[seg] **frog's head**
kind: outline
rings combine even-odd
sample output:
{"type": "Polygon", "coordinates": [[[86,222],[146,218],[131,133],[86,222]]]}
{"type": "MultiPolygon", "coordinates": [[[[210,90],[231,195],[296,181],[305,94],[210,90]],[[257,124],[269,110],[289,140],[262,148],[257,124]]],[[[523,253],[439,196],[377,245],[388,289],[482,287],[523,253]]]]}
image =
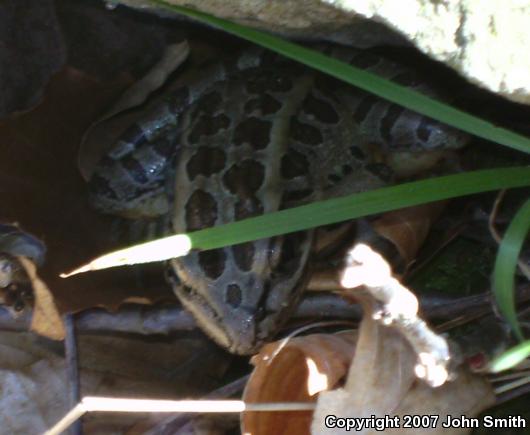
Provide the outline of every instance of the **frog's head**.
{"type": "Polygon", "coordinates": [[[225,248],[192,253],[187,256],[171,260],[173,289],[185,308],[193,314],[199,327],[221,346],[235,354],[253,354],[266,342],[273,338],[296,305],[304,285],[307,275],[305,271],[312,238],[306,231],[276,238],[260,240],[225,248]]]}
{"type": "Polygon", "coordinates": [[[425,153],[434,151],[453,150],[459,149],[465,146],[470,141],[470,136],[466,133],[453,127],[406,109],[401,109],[392,121],[385,121],[388,116],[381,121],[380,130],[380,141],[389,152],[404,152],[425,153]]]}
{"type": "Polygon", "coordinates": [[[388,141],[385,147],[385,162],[393,171],[397,178],[413,176],[428,170],[435,166],[441,161],[451,159],[455,151],[467,145],[470,139],[469,135],[457,129],[407,110],[405,110],[394,124],[387,136],[388,141]]]}
{"type": "Polygon", "coordinates": [[[255,307],[254,301],[249,301],[253,295],[263,293],[262,283],[255,283],[244,290],[250,294],[244,295],[240,285],[233,282],[229,284],[222,282],[216,282],[215,289],[210,285],[208,290],[199,283],[192,287],[181,283],[173,287],[176,294],[186,309],[192,313],[199,327],[219,345],[232,353],[245,355],[255,353],[263,343],[263,337],[260,337],[260,320],[261,316],[260,309],[255,307]]]}

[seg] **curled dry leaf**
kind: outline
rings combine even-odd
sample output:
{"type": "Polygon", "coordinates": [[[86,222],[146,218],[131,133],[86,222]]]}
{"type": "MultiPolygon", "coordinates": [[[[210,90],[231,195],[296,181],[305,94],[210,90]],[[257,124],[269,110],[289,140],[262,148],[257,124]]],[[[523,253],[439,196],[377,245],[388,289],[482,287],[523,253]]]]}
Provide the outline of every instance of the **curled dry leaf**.
{"type": "Polygon", "coordinates": [[[51,293],[46,284],[37,276],[35,264],[25,257],[17,257],[24,268],[30,280],[35,296],[35,302],[31,326],[31,330],[46,337],[56,340],[63,340],[65,336],[65,330],[63,322],[51,293]]]}
{"type": "Polygon", "coordinates": [[[417,434],[419,429],[407,429],[403,427],[403,415],[433,415],[438,417],[435,427],[421,430],[428,433],[461,434],[469,433],[469,429],[461,428],[444,429],[441,425],[448,415],[473,417],[494,403],[494,393],[488,382],[483,378],[461,369],[455,372],[455,379],[437,388],[433,388],[423,382],[418,382],[414,371],[416,360],[416,355],[409,342],[395,329],[383,325],[372,318],[373,307],[365,302],[365,315],[362,321],[354,357],[345,386],[334,391],[324,392],[319,395],[317,406],[314,414],[311,434],[327,434],[344,433],[344,428],[326,427],[324,423],[327,415],[349,418],[355,417],[353,430],[360,434],[374,434],[380,432],[373,425],[384,422],[376,419],[388,416],[399,422],[399,426],[393,428],[386,424],[384,433],[417,434]],[[361,422],[371,422],[373,427],[360,427],[361,422]]]}
{"type": "Polygon", "coordinates": [[[409,265],[414,260],[419,249],[423,243],[433,223],[439,216],[446,204],[446,200],[407,208],[386,213],[379,219],[372,224],[373,230],[380,236],[386,239],[392,243],[399,253],[405,265],[409,265]]]}
{"type": "MultiPolygon", "coordinates": [[[[243,394],[243,400],[247,403],[280,402],[311,402],[316,400],[316,395],[321,391],[334,388],[345,375],[353,354],[356,335],[350,331],[346,333],[328,334],[316,334],[289,339],[286,343],[282,340],[267,345],[251,360],[255,367],[243,394]]],[[[300,412],[246,412],[242,414],[241,429],[242,433],[251,433],[255,435],[275,434],[308,434],[311,421],[311,412],[300,412]]]]}

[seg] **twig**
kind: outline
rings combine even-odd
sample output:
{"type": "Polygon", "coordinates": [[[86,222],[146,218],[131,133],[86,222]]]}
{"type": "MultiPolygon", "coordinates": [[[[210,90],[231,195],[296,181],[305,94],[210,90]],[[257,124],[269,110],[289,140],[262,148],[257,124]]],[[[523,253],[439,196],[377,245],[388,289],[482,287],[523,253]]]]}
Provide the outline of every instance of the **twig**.
{"type": "Polygon", "coordinates": [[[498,382],[503,382],[508,380],[519,379],[523,377],[530,377],[530,370],[520,370],[522,371],[518,371],[510,373],[494,376],[489,380],[493,383],[498,382]]]}
{"type": "Polygon", "coordinates": [[[313,411],[315,403],[294,402],[274,403],[255,403],[247,404],[240,400],[162,400],[132,399],[97,397],[85,397],[55,425],[43,435],[58,435],[86,413],[91,412],[117,412],[140,413],[146,412],[165,413],[185,412],[202,413],[238,413],[246,411],[271,412],[313,411]]]}
{"type": "Polygon", "coordinates": [[[499,395],[506,392],[525,385],[530,384],[530,376],[526,376],[510,383],[497,387],[494,390],[496,395],[499,395]]]}
{"type": "Polygon", "coordinates": [[[513,388],[500,394],[496,394],[496,406],[503,404],[506,402],[530,393],[530,382],[528,382],[523,385],[516,388],[513,388]]]}
{"type": "MultiPolygon", "coordinates": [[[[77,345],[75,331],[74,314],[65,314],[64,319],[66,334],[64,343],[65,351],[67,381],[69,392],[68,397],[69,407],[73,409],[80,400],[80,389],[78,363],[77,345]]],[[[81,420],[79,419],[74,422],[70,431],[71,435],[82,435],[82,427],[81,420]]]]}
{"type": "MultiPolygon", "coordinates": [[[[155,305],[148,306],[128,304],[123,306],[115,312],[109,312],[101,308],[92,308],[76,313],[76,332],[81,334],[94,332],[105,333],[123,332],[147,335],[152,334],[168,334],[179,331],[190,331],[196,329],[196,324],[191,314],[178,305],[169,305],[165,306],[155,305]]],[[[484,314],[491,311],[491,296],[488,291],[480,294],[453,299],[448,297],[430,296],[421,296],[420,301],[421,311],[426,318],[434,320],[452,319],[460,316],[471,317],[484,314]]],[[[311,292],[305,295],[301,303],[293,314],[293,319],[299,319],[324,318],[342,320],[359,320],[361,316],[360,306],[348,302],[338,295],[331,293],[323,293],[311,292]]],[[[31,312],[27,310],[16,317],[6,308],[0,306],[0,330],[7,331],[20,332],[29,330],[31,318],[31,312]]],[[[517,301],[522,302],[530,299],[530,285],[522,285],[517,288],[517,301]]]]}
{"type": "Polygon", "coordinates": [[[296,328],[296,329],[283,338],[281,340],[276,348],[269,358],[268,363],[269,365],[289,343],[292,339],[298,335],[303,333],[309,330],[317,328],[335,326],[348,326],[348,329],[352,328],[355,326],[352,321],[336,320],[334,321],[326,321],[316,322],[296,328]]]}
{"type": "MultiPolygon", "coordinates": [[[[159,422],[147,422],[150,427],[146,429],[146,423],[142,422],[140,423],[143,435],[171,435],[189,425],[195,415],[188,413],[180,413],[166,418],[159,422]],[[155,424],[154,426],[149,424],[151,423],[155,424]]],[[[230,397],[241,392],[249,379],[249,374],[211,392],[203,397],[202,399],[221,399],[230,397]]],[[[129,430],[135,433],[135,426],[129,430]]]]}

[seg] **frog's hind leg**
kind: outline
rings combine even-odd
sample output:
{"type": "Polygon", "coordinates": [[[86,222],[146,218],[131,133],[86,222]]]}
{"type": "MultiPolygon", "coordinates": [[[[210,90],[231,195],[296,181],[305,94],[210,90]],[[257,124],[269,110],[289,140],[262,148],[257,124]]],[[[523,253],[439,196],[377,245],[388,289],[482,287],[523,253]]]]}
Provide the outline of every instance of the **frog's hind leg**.
{"type": "Polygon", "coordinates": [[[176,129],[167,129],[171,131],[158,132],[154,137],[148,137],[137,124],[129,129],[128,134],[134,136],[131,140],[127,140],[127,136],[123,137],[109,153],[102,158],[89,182],[90,201],[93,206],[104,213],[113,214],[128,218],[147,218],[159,216],[165,214],[169,211],[169,203],[165,187],[167,168],[174,160],[176,149],[176,129]]]}

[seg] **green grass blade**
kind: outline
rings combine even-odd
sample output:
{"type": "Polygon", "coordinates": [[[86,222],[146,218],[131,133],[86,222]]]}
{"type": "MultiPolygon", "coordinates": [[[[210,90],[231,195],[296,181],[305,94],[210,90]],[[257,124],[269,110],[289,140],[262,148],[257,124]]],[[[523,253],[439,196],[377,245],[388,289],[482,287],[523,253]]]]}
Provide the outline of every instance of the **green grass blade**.
{"type": "Polygon", "coordinates": [[[188,234],[192,241],[192,247],[200,249],[211,249],[274,236],[347,220],[382,212],[475,193],[530,185],[530,167],[515,167],[475,171],[411,182],[362,193],[321,201],[298,207],[284,210],[194,232],[188,234]]]}
{"type": "Polygon", "coordinates": [[[495,373],[502,371],[507,370],[517,365],[530,356],[530,340],[527,340],[512,348],[505,352],[494,360],[492,361],[491,366],[491,370],[495,373]]]}
{"type": "Polygon", "coordinates": [[[179,6],[171,5],[162,0],[152,0],[152,3],[218,28],[239,37],[273,50],[279,53],[374,94],[419,113],[472,134],[526,153],[530,153],[530,139],[511,131],[497,127],[486,121],[407,88],[396,84],[364,70],[354,67],[315,51],[272,35],[256,30],[198,11],[179,6]]]}
{"type": "Polygon", "coordinates": [[[103,255],[72,271],[61,275],[64,278],[80,273],[125,265],[162,261],[186,255],[192,249],[207,250],[275,236],[400,208],[482,192],[530,185],[530,167],[514,167],[476,171],[407,183],[362,193],[350,195],[271,213],[186,234],[178,234],[144,243],[103,255]]]}
{"type": "Polygon", "coordinates": [[[522,206],[512,220],[506,231],[502,241],[499,247],[494,268],[494,290],[497,303],[501,312],[505,317],[520,340],[522,340],[523,336],[518,323],[515,304],[514,289],[514,281],[517,262],[523,243],[530,228],[530,198],[522,206]]]}

